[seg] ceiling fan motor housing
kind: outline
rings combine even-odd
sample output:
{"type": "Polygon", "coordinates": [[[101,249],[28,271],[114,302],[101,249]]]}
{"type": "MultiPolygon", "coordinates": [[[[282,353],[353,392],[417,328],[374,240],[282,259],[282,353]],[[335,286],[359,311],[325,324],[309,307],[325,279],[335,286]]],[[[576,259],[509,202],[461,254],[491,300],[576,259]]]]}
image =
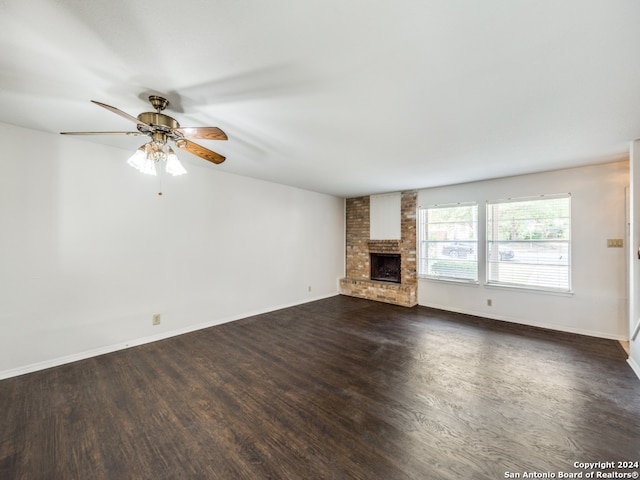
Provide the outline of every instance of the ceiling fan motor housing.
{"type": "Polygon", "coordinates": [[[137,125],[138,130],[141,132],[152,136],[154,140],[159,141],[163,143],[166,142],[166,136],[173,136],[173,130],[179,128],[179,123],[173,118],[167,115],[155,112],[145,112],[140,114],[139,114],[137,118],[146,125],[140,124],[137,125]]]}
{"type": "Polygon", "coordinates": [[[154,127],[158,130],[168,133],[173,129],[179,128],[179,123],[173,118],[167,115],[161,113],[151,112],[146,112],[138,115],[138,120],[154,127]]]}

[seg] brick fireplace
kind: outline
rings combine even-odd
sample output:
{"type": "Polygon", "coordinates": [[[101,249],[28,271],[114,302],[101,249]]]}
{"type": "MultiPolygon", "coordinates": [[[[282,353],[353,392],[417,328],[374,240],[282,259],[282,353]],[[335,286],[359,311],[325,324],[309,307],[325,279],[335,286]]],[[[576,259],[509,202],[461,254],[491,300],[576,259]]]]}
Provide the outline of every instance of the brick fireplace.
{"type": "Polygon", "coordinates": [[[340,280],[340,290],[342,294],[410,307],[417,304],[416,239],[416,215],[417,191],[409,191],[401,193],[401,238],[397,240],[370,240],[370,202],[368,196],[346,199],[346,277],[340,280]],[[371,254],[400,255],[400,281],[371,280],[371,254]]]}

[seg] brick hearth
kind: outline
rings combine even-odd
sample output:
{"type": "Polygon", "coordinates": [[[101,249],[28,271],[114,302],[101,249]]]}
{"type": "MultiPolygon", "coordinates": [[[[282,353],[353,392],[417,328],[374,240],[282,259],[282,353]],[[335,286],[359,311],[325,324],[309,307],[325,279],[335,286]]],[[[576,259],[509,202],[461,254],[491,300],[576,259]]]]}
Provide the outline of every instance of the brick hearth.
{"type": "Polygon", "coordinates": [[[416,240],[416,213],[417,191],[402,192],[401,201],[401,240],[370,240],[370,205],[369,196],[347,199],[346,204],[346,277],[340,280],[340,290],[342,294],[410,307],[417,304],[416,240]],[[370,280],[370,253],[399,253],[401,257],[401,284],[370,280]]]}

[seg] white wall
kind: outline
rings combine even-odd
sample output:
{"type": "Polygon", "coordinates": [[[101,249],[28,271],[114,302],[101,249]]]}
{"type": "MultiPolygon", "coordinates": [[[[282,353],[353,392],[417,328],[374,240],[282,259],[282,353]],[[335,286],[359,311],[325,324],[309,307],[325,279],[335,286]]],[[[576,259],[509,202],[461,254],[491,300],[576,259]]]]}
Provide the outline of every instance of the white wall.
{"type": "Polygon", "coordinates": [[[0,201],[0,378],[11,376],[274,309],[337,294],[338,279],[344,276],[344,201],[339,198],[224,173],[196,161],[187,165],[189,174],[164,180],[164,196],[157,196],[158,179],[140,174],[125,164],[130,151],[98,145],[81,140],[0,124],[0,141],[3,145],[0,201]],[[150,325],[154,313],[162,314],[160,326],[150,325]]]}
{"type": "Polygon", "coordinates": [[[485,181],[418,191],[418,204],[423,207],[432,204],[477,201],[479,208],[479,235],[480,245],[484,243],[485,205],[488,200],[559,193],[572,193],[572,295],[549,294],[486,286],[485,281],[485,251],[480,247],[478,254],[480,284],[474,286],[420,279],[418,292],[419,304],[502,320],[613,339],[628,339],[627,302],[627,287],[624,248],[607,248],[607,238],[625,238],[625,189],[629,181],[629,162],[624,161],[616,163],[485,181]],[[487,306],[487,299],[492,299],[492,307],[487,306]]]}

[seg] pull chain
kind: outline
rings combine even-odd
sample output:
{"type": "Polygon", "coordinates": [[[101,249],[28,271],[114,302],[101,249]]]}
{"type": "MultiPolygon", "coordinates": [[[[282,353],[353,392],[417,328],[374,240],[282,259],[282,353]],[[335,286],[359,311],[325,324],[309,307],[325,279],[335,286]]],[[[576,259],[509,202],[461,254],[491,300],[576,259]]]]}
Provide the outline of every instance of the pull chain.
{"type": "MultiPolygon", "coordinates": [[[[158,174],[157,173],[159,187],[158,188],[158,195],[161,196],[163,195],[162,188],[164,172],[163,168],[157,168],[158,174]]],[[[160,167],[160,161],[157,162],[158,166],[159,167],[160,167]]]]}

